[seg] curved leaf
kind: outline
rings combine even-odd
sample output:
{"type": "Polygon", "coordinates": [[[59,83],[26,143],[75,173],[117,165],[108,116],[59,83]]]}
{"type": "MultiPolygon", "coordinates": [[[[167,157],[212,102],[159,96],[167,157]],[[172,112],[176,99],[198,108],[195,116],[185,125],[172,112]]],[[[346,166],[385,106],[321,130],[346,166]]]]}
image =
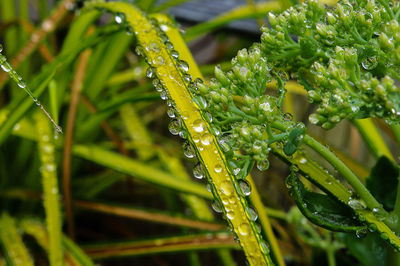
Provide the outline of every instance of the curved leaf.
{"type": "Polygon", "coordinates": [[[290,194],[295,201],[301,212],[311,221],[315,224],[324,228],[334,231],[351,232],[366,229],[366,226],[361,223],[357,219],[353,218],[355,214],[351,208],[332,197],[325,195],[313,192],[307,190],[294,171],[292,171],[286,181],[290,191],[290,194]]]}

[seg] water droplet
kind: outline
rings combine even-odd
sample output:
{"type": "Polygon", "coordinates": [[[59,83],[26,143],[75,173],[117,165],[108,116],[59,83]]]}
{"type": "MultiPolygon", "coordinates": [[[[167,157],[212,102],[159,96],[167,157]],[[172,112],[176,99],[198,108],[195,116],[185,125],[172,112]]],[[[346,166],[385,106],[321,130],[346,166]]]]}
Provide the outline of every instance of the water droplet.
{"type": "Polygon", "coordinates": [[[226,213],[226,217],[230,220],[233,220],[235,217],[235,213],[232,211],[226,213]]]}
{"type": "Polygon", "coordinates": [[[198,179],[202,179],[204,176],[204,172],[201,164],[200,162],[196,164],[193,168],[193,173],[194,177],[198,179]]]}
{"type": "Polygon", "coordinates": [[[167,115],[171,118],[175,118],[175,109],[171,108],[170,107],[167,111],[167,115]]]}
{"type": "Polygon", "coordinates": [[[244,180],[240,180],[238,181],[239,185],[239,191],[238,191],[240,195],[245,196],[249,196],[251,193],[251,187],[249,183],[247,182],[249,181],[244,180]]]}
{"type": "Polygon", "coordinates": [[[140,56],[143,55],[144,55],[143,47],[142,47],[138,45],[135,49],[136,54],[140,56]]]}
{"type": "Polygon", "coordinates": [[[118,13],[115,17],[115,22],[118,24],[123,24],[121,23],[125,22],[125,15],[122,13],[118,13]]]}
{"type": "Polygon", "coordinates": [[[188,62],[186,62],[182,60],[180,60],[178,64],[178,68],[179,67],[181,71],[186,73],[189,69],[189,67],[187,63],[188,62]]]}
{"type": "Polygon", "coordinates": [[[307,162],[307,159],[304,157],[302,157],[299,161],[299,163],[304,164],[308,163],[307,162]]]}
{"type": "Polygon", "coordinates": [[[293,119],[293,115],[289,113],[285,113],[283,116],[283,119],[286,121],[291,121],[293,119]]]}
{"type": "Polygon", "coordinates": [[[383,207],[377,207],[373,208],[372,212],[376,218],[380,219],[378,220],[383,220],[385,218],[385,214],[386,215],[384,210],[383,207]]]}
{"type": "Polygon", "coordinates": [[[170,29],[169,28],[166,24],[161,24],[160,27],[161,30],[165,32],[166,32],[170,29]]]}
{"type": "Polygon", "coordinates": [[[255,208],[247,207],[247,214],[248,218],[252,221],[256,221],[258,217],[258,215],[256,211],[253,209],[255,208]]]}
{"type": "Polygon", "coordinates": [[[245,236],[249,234],[250,232],[250,226],[248,224],[244,223],[243,223],[239,225],[238,230],[240,235],[245,236]]]}
{"type": "Polygon", "coordinates": [[[3,51],[3,47],[1,43],[0,45],[0,52],[2,52],[3,51]]]}
{"type": "Polygon", "coordinates": [[[354,199],[350,198],[348,202],[348,204],[352,209],[357,210],[362,210],[366,208],[367,207],[364,201],[356,199],[354,199]]]}
{"type": "Polygon", "coordinates": [[[359,229],[361,230],[357,230],[356,233],[356,237],[359,238],[363,238],[367,235],[368,231],[367,229],[359,229]]]}
{"type": "Polygon", "coordinates": [[[176,120],[172,120],[169,124],[169,126],[168,127],[170,132],[174,135],[178,135],[179,132],[181,127],[180,128],[180,123],[176,120]]]}
{"type": "Polygon", "coordinates": [[[206,186],[206,190],[209,192],[212,192],[212,189],[211,184],[208,183],[206,186]]]}
{"type": "Polygon", "coordinates": [[[160,92],[160,96],[162,100],[168,100],[169,99],[168,94],[169,93],[165,90],[164,90],[160,92]]]}
{"type": "Polygon", "coordinates": [[[228,196],[230,196],[233,192],[233,187],[232,183],[229,182],[231,181],[223,181],[221,185],[221,189],[222,193],[228,196]]]}
{"type": "Polygon", "coordinates": [[[165,46],[166,46],[168,50],[173,50],[174,47],[172,43],[168,41],[166,43],[165,41],[165,46]]]}
{"type": "Polygon", "coordinates": [[[268,245],[265,241],[261,241],[260,246],[261,250],[264,254],[268,254],[270,253],[270,249],[268,245]]]}
{"type": "Polygon", "coordinates": [[[204,131],[205,127],[205,124],[203,120],[199,119],[195,120],[192,124],[192,126],[194,130],[195,131],[200,133],[204,131]]]}
{"type": "Polygon", "coordinates": [[[207,132],[202,135],[200,140],[203,145],[207,145],[206,146],[211,144],[213,140],[213,136],[209,133],[207,132]]]}
{"type": "Polygon", "coordinates": [[[174,59],[178,59],[179,57],[179,52],[175,50],[173,50],[171,51],[171,55],[174,59]]]}
{"type": "Polygon", "coordinates": [[[214,170],[216,173],[220,173],[223,169],[224,168],[220,165],[222,164],[217,163],[219,164],[217,164],[214,166],[214,170]]]}
{"type": "Polygon", "coordinates": [[[378,64],[378,60],[377,60],[376,56],[370,56],[372,57],[365,58],[362,62],[362,67],[366,70],[371,70],[375,69],[378,64]]]}
{"type": "Polygon", "coordinates": [[[195,150],[194,149],[189,142],[185,142],[183,146],[184,151],[184,155],[188,158],[192,158],[196,156],[195,150]]]}
{"type": "Polygon", "coordinates": [[[26,83],[22,80],[21,80],[16,84],[21,88],[25,88],[26,87],[26,83]]]}
{"type": "Polygon", "coordinates": [[[269,167],[269,162],[266,158],[265,160],[258,161],[257,163],[257,167],[260,171],[264,171],[268,169],[269,167]]]}
{"type": "Polygon", "coordinates": [[[154,70],[150,67],[149,67],[146,72],[146,76],[149,78],[155,77],[154,76],[154,70]]]}
{"type": "Polygon", "coordinates": [[[222,212],[222,208],[221,204],[217,201],[213,201],[212,206],[213,210],[218,213],[222,213],[223,211],[222,212]]]}
{"type": "Polygon", "coordinates": [[[190,74],[185,74],[184,73],[183,78],[186,82],[191,82],[192,78],[190,74]]]}
{"type": "Polygon", "coordinates": [[[48,163],[44,165],[45,170],[49,172],[52,172],[56,170],[56,168],[55,164],[51,163],[48,163]]]}
{"type": "Polygon", "coordinates": [[[12,67],[10,63],[8,62],[3,62],[5,63],[1,64],[1,69],[2,67],[3,71],[8,72],[12,69],[12,67]]]}
{"type": "Polygon", "coordinates": [[[309,119],[310,123],[315,125],[319,123],[319,120],[316,114],[311,114],[309,117],[309,119]]]}

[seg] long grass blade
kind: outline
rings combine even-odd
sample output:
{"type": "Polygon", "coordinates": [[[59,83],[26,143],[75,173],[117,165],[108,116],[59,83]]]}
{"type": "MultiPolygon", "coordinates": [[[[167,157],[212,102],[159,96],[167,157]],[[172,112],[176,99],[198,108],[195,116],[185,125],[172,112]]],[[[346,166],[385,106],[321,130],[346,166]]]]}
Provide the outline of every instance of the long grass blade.
{"type": "Polygon", "coordinates": [[[113,243],[98,245],[98,244],[89,246],[83,249],[89,256],[94,259],[127,256],[132,256],[161,253],[177,252],[181,252],[197,250],[206,250],[224,248],[238,248],[238,244],[234,241],[233,236],[225,232],[219,232],[215,233],[210,233],[198,235],[193,235],[177,236],[165,238],[159,238],[152,240],[137,241],[117,243],[113,243]]]}
{"type": "Polygon", "coordinates": [[[34,265],[29,253],[24,244],[20,234],[19,233],[14,219],[6,213],[3,213],[0,218],[0,242],[3,248],[3,249],[7,263],[7,265],[14,266],[24,265],[28,266],[32,266],[34,265]]]}
{"type": "Polygon", "coordinates": [[[62,243],[62,222],[59,198],[59,190],[57,176],[57,169],[55,157],[55,146],[53,143],[54,135],[48,122],[41,114],[36,114],[36,125],[39,138],[39,152],[41,163],[42,184],[44,195],[44,205],[46,216],[46,225],[49,237],[49,257],[50,265],[63,265],[64,257],[62,243]]]}
{"type": "MultiPolygon", "coordinates": [[[[181,122],[188,133],[189,138],[196,149],[198,157],[201,160],[213,189],[214,196],[221,202],[230,202],[230,205],[225,205],[222,211],[231,213],[230,222],[234,231],[237,235],[251,265],[271,265],[272,263],[267,245],[258,231],[255,223],[248,218],[247,211],[247,202],[239,193],[235,188],[239,186],[227,166],[223,154],[219,147],[215,138],[210,131],[204,118],[199,108],[193,101],[182,73],[187,71],[187,63],[181,61],[175,62],[168,49],[161,38],[156,26],[151,23],[149,19],[143,15],[141,11],[126,3],[118,2],[113,2],[109,3],[97,3],[89,4],[88,7],[106,8],[118,14],[124,13],[127,21],[135,33],[138,40],[143,48],[141,52],[146,58],[147,62],[154,68],[154,73],[163,85],[171,100],[174,101],[175,108],[181,119],[181,122]],[[198,122],[201,128],[201,132],[196,131],[195,129],[198,122]],[[197,138],[197,142],[192,140],[197,138]]],[[[164,24],[160,26],[166,33],[169,29],[169,26],[164,24]]]]}

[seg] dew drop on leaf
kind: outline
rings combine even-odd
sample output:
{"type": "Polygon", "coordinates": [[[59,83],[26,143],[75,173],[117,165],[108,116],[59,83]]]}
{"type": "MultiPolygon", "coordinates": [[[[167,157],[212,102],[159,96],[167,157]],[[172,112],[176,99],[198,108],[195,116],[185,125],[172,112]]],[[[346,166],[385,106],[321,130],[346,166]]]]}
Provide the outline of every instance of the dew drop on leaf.
{"type": "Polygon", "coordinates": [[[239,234],[242,234],[240,235],[245,236],[249,234],[250,232],[250,226],[248,224],[244,223],[240,224],[238,228],[239,234]]]}
{"type": "Polygon", "coordinates": [[[198,179],[202,179],[204,176],[204,172],[201,164],[200,162],[196,164],[193,168],[193,173],[194,177],[198,179]]]}
{"type": "Polygon", "coordinates": [[[269,162],[266,158],[265,160],[258,161],[257,164],[257,169],[261,171],[264,171],[268,169],[269,167],[269,162]]]}
{"type": "Polygon", "coordinates": [[[212,206],[213,210],[218,213],[222,213],[223,211],[222,212],[222,208],[221,204],[217,201],[213,201],[212,206]]]}
{"type": "Polygon", "coordinates": [[[170,133],[174,135],[178,135],[178,134],[180,130],[180,125],[178,121],[176,120],[172,120],[169,124],[168,128],[169,128],[170,133]]]}
{"type": "Polygon", "coordinates": [[[211,144],[213,140],[213,136],[209,133],[207,132],[203,134],[200,139],[201,143],[206,146],[211,144]]]}
{"type": "Polygon", "coordinates": [[[216,173],[220,173],[223,169],[223,167],[221,166],[222,165],[218,163],[214,166],[214,170],[216,173]]]}
{"type": "Polygon", "coordinates": [[[194,130],[195,131],[199,133],[203,132],[205,128],[205,125],[203,120],[199,119],[195,120],[192,124],[192,126],[194,130]]]}
{"type": "Polygon", "coordinates": [[[239,190],[241,190],[237,192],[240,192],[238,193],[244,196],[249,196],[251,193],[251,187],[249,183],[247,182],[249,181],[244,180],[240,180],[238,181],[239,185],[239,190]]]}
{"type": "Polygon", "coordinates": [[[348,202],[348,204],[352,209],[357,210],[362,210],[366,208],[367,207],[364,201],[358,199],[354,199],[350,198],[348,202]]]}
{"type": "Polygon", "coordinates": [[[191,158],[195,157],[196,154],[194,149],[190,143],[188,142],[186,142],[183,144],[184,154],[187,158],[191,158]]]}
{"type": "Polygon", "coordinates": [[[378,64],[378,60],[377,60],[376,56],[370,56],[372,57],[365,58],[362,62],[362,67],[366,70],[371,70],[375,69],[378,64]]]}
{"type": "Polygon", "coordinates": [[[258,215],[256,211],[255,212],[254,208],[250,207],[247,207],[247,212],[248,218],[252,221],[256,221],[258,217],[258,215]]]}

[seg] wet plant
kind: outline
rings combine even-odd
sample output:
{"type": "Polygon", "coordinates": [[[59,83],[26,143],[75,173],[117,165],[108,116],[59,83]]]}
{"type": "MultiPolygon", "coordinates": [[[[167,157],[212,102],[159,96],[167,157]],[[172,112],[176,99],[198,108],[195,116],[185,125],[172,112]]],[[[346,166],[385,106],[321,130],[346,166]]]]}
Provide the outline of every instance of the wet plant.
{"type": "MultiPolygon", "coordinates": [[[[246,6],[181,34],[176,22],[167,15],[151,12],[157,9],[152,1],[122,2],[88,1],[80,8],[59,53],[36,74],[28,87],[4,56],[0,57],[1,68],[37,103],[43,93],[51,111],[38,104],[55,128],[54,135],[43,116],[37,112],[31,120],[30,109],[32,102],[10,85],[10,92],[15,95],[0,112],[0,145],[15,141],[8,135],[13,134],[29,142],[38,142],[39,160],[31,167],[40,169],[45,220],[8,215],[11,210],[6,204],[1,219],[0,239],[7,263],[30,265],[33,260],[20,235],[29,234],[48,254],[50,265],[69,264],[67,257],[82,265],[92,264],[90,257],[96,260],[109,258],[176,251],[188,251],[189,259],[194,266],[202,261],[194,251],[206,248],[214,249],[222,264],[231,266],[237,262],[229,250],[241,247],[249,265],[284,265],[286,261],[296,261],[285,245],[284,230],[276,222],[271,224],[271,218],[281,220],[287,229],[295,228],[294,238],[312,248],[312,261],[319,259],[330,265],[350,265],[356,261],[365,265],[397,265],[400,259],[400,224],[399,169],[394,155],[399,152],[387,146],[385,136],[377,130],[373,118],[400,143],[399,116],[400,112],[399,81],[400,44],[399,21],[400,7],[398,2],[364,0],[344,1],[335,4],[312,1],[297,4],[285,10],[274,10],[289,5],[284,1],[267,5],[250,3],[246,6]],[[73,238],[77,232],[73,206],[114,215],[208,230],[222,230],[221,224],[216,223],[208,206],[225,219],[229,230],[206,235],[185,232],[172,238],[154,238],[149,240],[82,246],[87,255],[62,234],[62,217],[58,191],[56,150],[63,148],[62,165],[62,194],[68,235],[73,238]],[[235,18],[247,16],[250,9],[256,17],[257,8],[268,12],[268,26],[263,26],[260,41],[238,51],[229,64],[215,66],[213,78],[204,78],[185,42],[185,36],[190,39],[208,29],[235,18]],[[188,206],[193,217],[179,218],[172,214],[163,214],[95,202],[98,196],[124,180],[126,175],[178,193],[162,193],[171,206],[177,207],[177,196],[188,206]],[[375,162],[371,172],[313,137],[310,128],[315,125],[329,131],[343,120],[351,122],[363,138],[375,162]],[[193,177],[206,180],[207,184],[194,183],[189,177],[181,160],[154,142],[136,108],[147,108],[146,101],[154,102],[160,96],[169,118],[168,131],[183,140],[183,156],[193,161],[193,177]],[[266,209],[261,198],[263,188],[257,186],[252,177],[254,173],[269,172],[273,165],[272,156],[289,165],[285,186],[296,206],[287,211],[266,209]],[[317,108],[301,122],[294,111],[292,95],[297,89],[317,108]],[[126,64],[135,66],[134,71],[112,74],[125,54],[126,64]],[[94,26],[93,22],[106,13],[112,13],[114,20],[111,24],[94,26]],[[106,168],[92,175],[88,161],[106,168]],[[66,121],[65,138],[57,121],[66,121]],[[134,81],[136,89],[130,90],[120,88],[134,81]],[[65,100],[69,106],[67,116],[61,113],[65,100]],[[116,133],[112,128],[125,127],[125,135],[116,133]],[[136,57],[127,49],[134,40],[136,57]],[[72,68],[74,73],[70,92],[68,89],[72,68]],[[79,158],[80,164],[74,165],[70,157],[79,158]],[[121,119],[112,119],[118,110],[121,119]],[[98,136],[101,125],[105,136],[98,136]],[[323,251],[324,255],[320,258],[317,251],[323,251]],[[57,71],[67,75],[58,77],[57,71]],[[71,182],[77,191],[71,191],[71,182]],[[204,199],[213,201],[208,205],[204,199]],[[149,91],[154,86],[156,93],[149,91]]],[[[31,198],[33,193],[28,183],[16,192],[7,184],[2,188],[5,199],[31,198]]],[[[31,42],[54,29],[56,20],[52,16],[44,20],[31,42]]],[[[64,13],[77,7],[71,1],[63,1],[55,12],[64,13]]],[[[5,172],[5,180],[13,176],[5,172]]],[[[167,7],[172,1],[157,7],[167,7]]]]}

